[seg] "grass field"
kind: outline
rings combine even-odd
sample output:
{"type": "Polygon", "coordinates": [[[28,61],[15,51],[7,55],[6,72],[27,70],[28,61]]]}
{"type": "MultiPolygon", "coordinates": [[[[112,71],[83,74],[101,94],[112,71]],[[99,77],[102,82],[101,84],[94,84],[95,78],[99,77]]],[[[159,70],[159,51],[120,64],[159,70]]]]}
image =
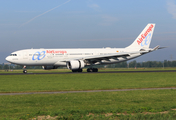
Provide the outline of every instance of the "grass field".
{"type": "MultiPolygon", "coordinates": [[[[16,95],[6,96],[0,96],[0,119],[25,119],[32,118],[43,115],[48,115],[61,117],[63,119],[129,119],[140,119],[144,118],[149,119],[154,118],[159,119],[163,118],[168,119],[176,119],[176,112],[172,109],[176,109],[176,95],[176,90],[156,90],[142,91],[138,90],[136,91],[105,92],[85,93],[77,93],[55,94],[16,95]],[[151,114],[147,115],[138,113],[148,112],[157,113],[155,112],[168,111],[169,113],[161,115],[162,114],[151,114]],[[125,113],[128,115],[117,115],[117,113],[125,113]],[[113,114],[110,116],[106,116],[106,114],[113,114]]],[[[0,93],[9,92],[23,92],[46,91],[57,91],[88,90],[111,89],[139,88],[146,88],[169,87],[176,87],[176,75],[174,72],[168,73],[115,73],[93,74],[61,74],[39,75],[0,75],[0,93]]]]}
{"type": "Polygon", "coordinates": [[[13,117],[18,119],[25,118],[33,118],[42,115],[61,116],[65,116],[67,117],[73,115],[77,115],[80,119],[80,116],[85,116],[91,113],[96,115],[108,113],[114,113],[114,115],[118,113],[129,113],[127,114],[146,112],[153,112],[170,111],[176,108],[176,104],[175,100],[176,98],[175,93],[176,95],[176,90],[152,90],[150,91],[134,91],[112,92],[89,93],[85,93],[60,94],[45,95],[41,94],[37,95],[27,95],[5,96],[0,96],[0,118],[4,117],[9,118],[13,117]]]}
{"type": "Polygon", "coordinates": [[[62,91],[81,90],[89,90],[110,89],[116,89],[137,88],[146,88],[167,87],[175,87],[176,85],[176,75],[173,71],[169,73],[115,73],[93,74],[61,74],[39,75],[1,75],[0,82],[0,92],[24,92],[45,91],[62,91]]]}

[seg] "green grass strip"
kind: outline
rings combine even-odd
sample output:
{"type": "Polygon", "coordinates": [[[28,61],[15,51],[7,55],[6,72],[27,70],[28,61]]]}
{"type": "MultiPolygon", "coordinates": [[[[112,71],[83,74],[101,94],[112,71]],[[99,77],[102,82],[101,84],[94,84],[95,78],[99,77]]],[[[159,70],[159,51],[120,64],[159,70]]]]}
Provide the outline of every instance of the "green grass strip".
{"type": "Polygon", "coordinates": [[[139,91],[133,91],[113,92],[109,92],[87,93],[78,93],[56,94],[50,94],[26,95],[4,96],[0,96],[0,118],[26,118],[30,118],[42,115],[61,116],[65,116],[76,115],[78,116],[87,115],[90,113],[96,114],[109,113],[125,113],[132,114],[130,113],[153,112],[158,112],[170,110],[176,108],[176,101],[175,103],[176,98],[175,93],[176,95],[176,90],[155,90],[143,91],[137,90],[139,91]]]}
{"type": "Polygon", "coordinates": [[[1,93],[10,92],[26,92],[45,91],[60,91],[87,90],[91,90],[112,89],[118,89],[139,88],[147,88],[172,87],[176,87],[176,74],[173,72],[169,72],[167,73],[116,73],[94,74],[60,74],[38,75],[1,75],[0,78],[0,91],[1,93]]]}

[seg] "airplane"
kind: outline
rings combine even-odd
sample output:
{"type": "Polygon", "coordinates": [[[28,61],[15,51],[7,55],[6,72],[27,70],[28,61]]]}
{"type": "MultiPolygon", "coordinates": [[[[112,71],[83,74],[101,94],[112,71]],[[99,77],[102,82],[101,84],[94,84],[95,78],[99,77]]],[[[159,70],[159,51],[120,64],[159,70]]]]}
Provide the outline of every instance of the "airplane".
{"type": "Polygon", "coordinates": [[[84,67],[88,67],[86,72],[98,72],[98,69],[93,66],[99,65],[112,64],[121,62],[133,59],[145,54],[156,50],[161,49],[159,45],[153,48],[149,48],[154,30],[155,26],[155,24],[149,23],[143,30],[135,40],[132,44],[124,48],[108,48],[110,47],[104,48],[94,48],[74,49],[42,49],[44,48],[38,49],[26,49],[13,52],[8,56],[6,57],[6,61],[10,62],[10,63],[24,66],[23,69],[23,73],[27,73],[26,66],[42,66],[44,70],[54,69],[65,66],[66,67],[74,72],[82,72],[84,67]]]}

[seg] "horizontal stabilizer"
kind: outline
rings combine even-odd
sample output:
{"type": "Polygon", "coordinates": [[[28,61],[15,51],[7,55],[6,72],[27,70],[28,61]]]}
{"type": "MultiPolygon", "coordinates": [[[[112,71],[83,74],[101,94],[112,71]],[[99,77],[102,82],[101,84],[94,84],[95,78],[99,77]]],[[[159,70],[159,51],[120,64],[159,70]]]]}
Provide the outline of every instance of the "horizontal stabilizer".
{"type": "Polygon", "coordinates": [[[154,48],[153,49],[152,51],[157,50],[160,46],[159,45],[154,48]]]}
{"type": "Polygon", "coordinates": [[[157,49],[162,49],[167,48],[169,47],[160,47],[157,49]]]}
{"type": "Polygon", "coordinates": [[[156,51],[155,50],[167,48],[168,47],[160,47],[159,45],[157,46],[156,47],[152,49],[152,51],[156,51]]]}

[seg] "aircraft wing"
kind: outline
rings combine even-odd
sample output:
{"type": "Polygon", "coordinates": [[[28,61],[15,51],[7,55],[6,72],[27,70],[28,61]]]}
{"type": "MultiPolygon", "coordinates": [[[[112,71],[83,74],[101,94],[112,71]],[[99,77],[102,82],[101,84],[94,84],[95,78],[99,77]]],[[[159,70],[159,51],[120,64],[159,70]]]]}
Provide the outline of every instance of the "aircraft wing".
{"type": "Polygon", "coordinates": [[[139,54],[137,53],[143,54],[149,52],[147,51],[139,51],[135,52],[127,52],[117,53],[111,54],[99,55],[89,56],[80,58],[76,58],[68,59],[64,62],[67,62],[74,59],[75,60],[85,60],[91,62],[89,61],[94,62],[98,62],[102,60],[107,60],[108,61],[110,59],[117,59],[119,57],[127,57],[131,55],[132,54],[139,54]]]}
{"type": "Polygon", "coordinates": [[[127,57],[131,55],[131,54],[135,54],[142,53],[140,54],[145,53],[147,52],[145,51],[141,51],[143,52],[139,51],[137,52],[126,52],[120,53],[110,54],[104,55],[90,56],[84,58],[84,60],[95,62],[98,62],[102,60],[106,60],[109,61],[109,59],[117,59],[119,57],[127,57]]]}
{"type": "Polygon", "coordinates": [[[89,56],[81,59],[88,60],[100,60],[98,61],[102,60],[117,59],[119,57],[127,57],[131,55],[132,54],[139,54],[137,53],[142,54],[146,54],[146,53],[154,51],[159,49],[168,48],[166,47],[160,47],[159,45],[153,48],[154,49],[146,50],[148,49],[144,50],[146,49],[140,51],[132,52],[127,52],[119,53],[111,54],[103,55],[93,56],[89,56]]]}

